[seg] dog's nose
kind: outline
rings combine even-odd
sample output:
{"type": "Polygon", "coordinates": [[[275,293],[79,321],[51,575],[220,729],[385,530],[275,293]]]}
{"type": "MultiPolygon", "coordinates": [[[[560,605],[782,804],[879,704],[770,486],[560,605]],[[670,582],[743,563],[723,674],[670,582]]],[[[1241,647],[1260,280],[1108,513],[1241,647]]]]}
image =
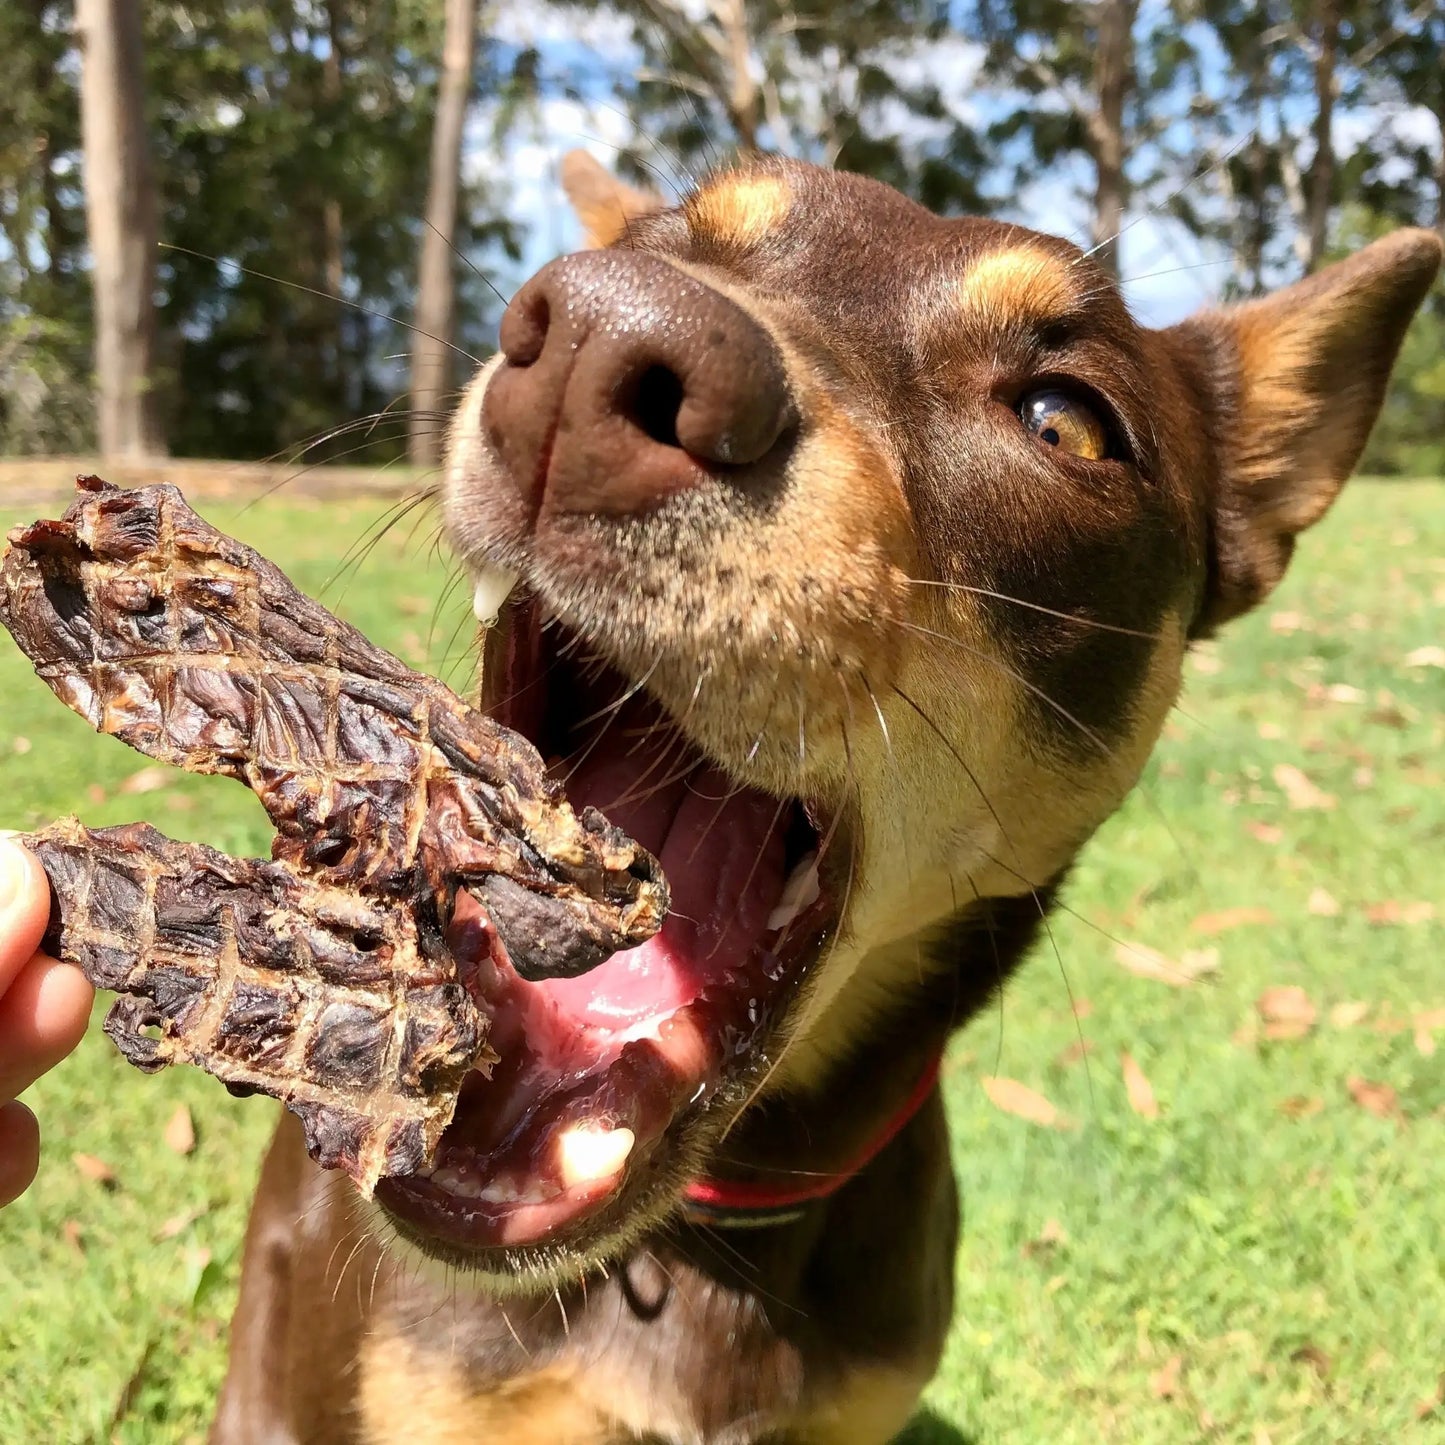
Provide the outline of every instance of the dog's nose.
{"type": "Polygon", "coordinates": [[[517,293],[503,316],[500,339],[504,360],[484,394],[483,420],[488,436],[535,518],[541,511],[626,513],[647,509],[704,478],[758,462],[783,443],[797,418],[788,393],[783,359],[768,332],[730,299],[654,257],[629,251],[598,251],[565,257],[544,267],[517,293]]]}

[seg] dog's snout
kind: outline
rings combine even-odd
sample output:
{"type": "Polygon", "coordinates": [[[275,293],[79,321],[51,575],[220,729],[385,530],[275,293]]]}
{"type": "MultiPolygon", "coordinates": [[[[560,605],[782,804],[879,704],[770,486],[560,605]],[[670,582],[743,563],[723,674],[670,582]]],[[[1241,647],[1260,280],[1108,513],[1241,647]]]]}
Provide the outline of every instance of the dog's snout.
{"type": "Polygon", "coordinates": [[[543,268],[516,295],[503,317],[500,342],[504,360],[487,389],[482,416],[491,442],[534,517],[543,511],[625,513],[644,510],[709,475],[726,474],[762,460],[781,445],[796,421],[782,356],[768,331],[726,296],[656,258],[635,252],[605,251],[568,256],[543,268]]]}

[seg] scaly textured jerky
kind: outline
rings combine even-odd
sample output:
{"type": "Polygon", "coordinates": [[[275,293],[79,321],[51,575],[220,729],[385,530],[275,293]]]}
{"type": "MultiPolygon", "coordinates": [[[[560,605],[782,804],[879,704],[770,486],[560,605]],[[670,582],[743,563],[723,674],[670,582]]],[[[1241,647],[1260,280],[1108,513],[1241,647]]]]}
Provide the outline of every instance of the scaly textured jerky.
{"type": "MultiPolygon", "coordinates": [[[[230,876],[248,899],[274,895],[276,928],[285,932],[344,894],[386,920],[387,955],[405,975],[420,943],[405,943],[407,926],[429,938],[428,967],[456,972],[442,944],[458,887],[465,887],[487,908],[517,969],[532,977],[578,972],[655,934],[666,911],[667,890],[655,860],[590,808],[577,818],[531,745],[470,707],[439,682],[406,667],[295,589],[278,568],[198,518],[172,486],[118,489],[93,477],[78,480],[78,498],[63,518],[16,530],[0,566],[0,618],[49,687],[93,726],[164,762],[241,779],[256,792],[277,828],[273,865],[222,860],[206,877],[230,876]]],[[[314,1153],[353,1129],[356,1149],[337,1145],[331,1157],[367,1187],[411,1152],[402,1115],[386,1115],[384,1100],[393,1080],[383,1064],[366,1114],[349,1111],[341,1086],[326,1106],[328,1051],[299,1045],[284,1067],[232,1082],[339,1112],[325,1127],[307,1125],[314,1153]]],[[[74,867],[53,872],[62,950],[94,933],[87,911],[97,877],[119,879],[141,853],[154,853],[158,878],[181,863],[179,846],[148,830],[132,835],[86,834],[100,872],[74,867]]],[[[174,1017],[157,1000],[117,1004],[111,1035],[131,1037],[128,1057],[162,1063],[181,1056],[217,1073],[212,1045],[183,1031],[213,1017],[224,974],[215,972],[200,1013],[174,1017]],[[169,1051],[146,1055],[140,1017],[156,1010],[169,1051]]],[[[283,958],[243,951],[240,961],[259,970],[248,986],[270,991],[283,1010],[300,1006],[283,958]]],[[[80,857],[79,834],[53,831],[34,840],[43,857],[80,857]]],[[[432,1122],[454,1108],[456,1083],[443,1067],[432,1080],[432,1122]]],[[[457,1049],[476,1031],[460,1012],[452,1019],[457,1049]]],[[[333,1025],[324,1008],[306,1027],[317,1037],[333,1025]]],[[[426,1151],[436,1141],[429,1122],[420,1130],[426,1151]]],[[[368,957],[358,977],[374,972],[378,960],[368,957]]],[[[465,990],[445,995],[461,1010],[465,990]]],[[[290,1036],[305,1037],[298,1014],[290,1036]]],[[[264,928],[244,935],[257,947],[264,928]]]]}
{"type": "Polygon", "coordinates": [[[428,1162],[454,1108],[457,1088],[468,1069],[491,1062],[484,1048],[487,1023],[461,981],[435,924],[392,899],[373,899],[296,873],[288,864],[234,859],[203,846],[177,843],[142,823],[91,831],[70,819],[25,839],[45,867],[58,904],[44,946],[80,966],[95,985],[118,992],[104,1029],[131,1063],[149,1073],[176,1061],[198,1065],[237,1091],[273,1094],[301,1118],[309,1153],[324,1167],[343,1169],[369,1196],[379,1176],[412,1172],[428,1162]]]}

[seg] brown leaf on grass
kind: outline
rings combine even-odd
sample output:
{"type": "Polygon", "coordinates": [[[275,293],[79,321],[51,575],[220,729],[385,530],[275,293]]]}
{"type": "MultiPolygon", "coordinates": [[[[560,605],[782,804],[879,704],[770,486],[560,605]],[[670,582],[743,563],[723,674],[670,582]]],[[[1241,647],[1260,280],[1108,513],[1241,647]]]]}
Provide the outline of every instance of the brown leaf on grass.
{"type": "Polygon", "coordinates": [[[1434,905],[1426,900],[1406,902],[1392,899],[1367,905],[1364,910],[1367,921],[1376,926],[1413,925],[1430,921],[1435,915],[1434,905]]]}
{"type": "Polygon", "coordinates": [[[1330,1356],[1316,1344],[1308,1343],[1293,1351],[1290,1356],[1291,1362],[1309,1366],[1321,1381],[1328,1380],[1333,1368],[1330,1356]]]}
{"type": "Polygon", "coordinates": [[[1421,1011],[1416,1013],[1413,1021],[1417,1029],[1423,1029],[1433,1031],[1445,1031],[1445,1007],[1421,1011]]]}
{"type": "Polygon", "coordinates": [[[18,756],[24,756],[31,752],[33,744],[27,736],[17,735],[12,741],[12,750],[18,756]]]}
{"type": "Polygon", "coordinates": [[[174,1152],[183,1156],[191,1154],[196,1147],[196,1135],[193,1121],[190,1111],[184,1103],[179,1103],[163,1130],[163,1139],[166,1146],[174,1152]]]}
{"type": "Polygon", "coordinates": [[[85,1254],[82,1229],[77,1220],[67,1219],[62,1224],[61,1233],[64,1240],[74,1253],[81,1257],[85,1254]]]}
{"type": "Polygon", "coordinates": [[[1337,703],[1352,704],[1360,704],[1367,700],[1366,694],[1359,688],[1349,684],[1335,683],[1324,687],[1324,695],[1327,700],[1337,703]]]}
{"type": "Polygon", "coordinates": [[[76,1170],[87,1180],[106,1188],[114,1188],[117,1182],[115,1174],[109,1165],[94,1155],[76,1151],[71,1157],[76,1170]]]}
{"type": "Polygon", "coordinates": [[[1303,988],[1297,985],[1285,985],[1268,988],[1257,999],[1256,1008],[1264,1024],[1263,1037],[1272,1040],[1289,1040],[1301,1038],[1308,1034],[1316,1022],[1318,1010],[1303,988]]]}
{"type": "Polygon", "coordinates": [[[1258,821],[1251,821],[1246,824],[1246,830],[1258,841],[1267,845],[1276,845],[1283,841],[1284,831],[1279,825],[1258,821]]]}
{"type": "Polygon", "coordinates": [[[1279,1111],[1287,1117],[1294,1119],[1302,1119],[1311,1117],[1323,1111],[1324,1101],[1318,1097],[1295,1095],[1286,1098],[1279,1103],[1279,1111]]]}
{"type": "Polygon", "coordinates": [[[198,1207],[186,1210],[167,1219],[155,1232],[153,1237],[158,1243],[177,1237],[206,1213],[205,1209],[198,1207]]]}
{"type": "Polygon", "coordinates": [[[1092,1001],[1085,997],[1077,997],[1072,1000],[1071,1007],[1075,1018],[1079,1020],[1085,1020],[1093,1014],[1094,1008],[1092,1001]]]}
{"type": "Polygon", "coordinates": [[[1307,903],[1307,911],[1313,915],[1324,917],[1337,916],[1342,909],[1337,899],[1322,887],[1315,887],[1310,894],[1307,903]]]}
{"type": "Polygon", "coordinates": [[[1312,626],[1312,621],[1297,611],[1279,611],[1272,614],[1270,618],[1270,626],[1272,631],[1282,634],[1290,634],[1312,626]]]}
{"type": "Polygon", "coordinates": [[[1138,1063],[1128,1051],[1121,1051],[1120,1060],[1122,1074],[1130,1107],[1140,1117],[1149,1120],[1158,1119],[1160,1111],[1156,1096],[1149,1080],[1138,1063]]]}
{"type": "Polygon", "coordinates": [[[1365,1001],[1343,1001],[1332,1006],[1328,1016],[1331,1027],[1340,1030],[1348,1029],[1360,1024],[1369,1013],[1371,1005],[1365,1001]]]}
{"type": "Polygon", "coordinates": [[[1066,1244],[1068,1239],[1067,1233],[1059,1220],[1051,1217],[1044,1223],[1036,1237],[1025,1242],[1021,1252],[1026,1259],[1041,1256],[1050,1256],[1059,1248],[1066,1244]]]}
{"type": "Polygon", "coordinates": [[[1233,908],[1201,914],[1192,921],[1191,927],[1194,931],[1208,936],[1212,936],[1244,926],[1259,925],[1273,925],[1276,921],[1275,915],[1265,906],[1240,906],[1233,908]]]}
{"type": "Polygon", "coordinates": [[[1401,1117],[1397,1091],[1387,1084],[1369,1081],[1360,1076],[1351,1075],[1345,1082],[1351,1096],[1360,1107],[1379,1118],[1396,1118],[1401,1117]]]}
{"type": "Polygon", "coordinates": [[[1405,666],[1411,668],[1421,668],[1428,667],[1445,668],[1445,647],[1435,644],[1428,644],[1417,648],[1406,654],[1403,660],[1405,666]]]}
{"type": "Polygon", "coordinates": [[[1115,945],[1115,960],[1127,970],[1137,976],[1162,982],[1174,987],[1188,987],[1204,975],[1216,971],[1219,965],[1219,954],[1217,949],[1185,951],[1177,961],[1159,951],[1141,943],[1121,940],[1115,945]]]}
{"type": "Polygon", "coordinates": [[[1275,783],[1284,792],[1288,806],[1293,810],[1329,810],[1337,807],[1337,799],[1317,786],[1302,770],[1290,764],[1278,764],[1273,769],[1271,775],[1275,783]]]}
{"type": "Polygon", "coordinates": [[[981,1084],[991,1103],[1001,1111],[1042,1127],[1064,1130],[1074,1127],[1073,1122],[1042,1094],[1016,1080],[999,1076],[982,1076],[981,1084]]]}
{"type": "Polygon", "coordinates": [[[1150,1377],[1150,1389],[1155,1398],[1171,1401],[1179,1393],[1181,1376],[1183,1368],[1183,1357],[1175,1353],[1150,1377]]]}
{"type": "Polygon", "coordinates": [[[1416,1419],[1421,1420],[1429,1418],[1437,1413],[1445,1412],[1445,1372],[1441,1372],[1435,1391],[1433,1395],[1417,1402],[1414,1412],[1416,1419]]]}
{"type": "Polygon", "coordinates": [[[158,765],[145,767],[127,777],[117,788],[117,793],[124,795],[139,795],[161,790],[175,780],[176,775],[173,769],[158,765]]]}
{"type": "Polygon", "coordinates": [[[1094,1052],[1094,1046],[1092,1042],[1086,1039],[1076,1040],[1059,1053],[1056,1061],[1060,1066],[1069,1067],[1081,1062],[1086,1056],[1094,1052]]]}
{"type": "Polygon", "coordinates": [[[86,792],[87,797],[92,804],[99,806],[106,802],[107,796],[104,788],[97,784],[92,784],[87,787],[86,792]]]}

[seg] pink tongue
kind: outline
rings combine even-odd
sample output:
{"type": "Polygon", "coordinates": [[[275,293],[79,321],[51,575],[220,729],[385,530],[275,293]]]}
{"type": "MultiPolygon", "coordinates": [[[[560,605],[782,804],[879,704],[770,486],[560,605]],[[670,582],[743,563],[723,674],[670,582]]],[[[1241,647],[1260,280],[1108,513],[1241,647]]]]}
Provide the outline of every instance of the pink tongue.
{"type": "MultiPolygon", "coordinates": [[[[597,969],[576,978],[548,980],[542,987],[563,1013],[578,1023],[614,1030],[665,1015],[698,998],[711,982],[723,978],[731,966],[742,966],[763,933],[785,882],[785,808],[761,792],[737,788],[719,770],[701,765],[685,779],[669,782],[668,762],[644,779],[648,755],[657,756],[657,750],[642,747],[630,754],[630,742],[616,748],[616,755],[588,757],[565,784],[574,809],[592,805],[658,856],[671,889],[671,909],[660,933],[641,947],[617,954],[597,969]]],[[[683,761],[674,755],[671,771],[683,761]]]]}

